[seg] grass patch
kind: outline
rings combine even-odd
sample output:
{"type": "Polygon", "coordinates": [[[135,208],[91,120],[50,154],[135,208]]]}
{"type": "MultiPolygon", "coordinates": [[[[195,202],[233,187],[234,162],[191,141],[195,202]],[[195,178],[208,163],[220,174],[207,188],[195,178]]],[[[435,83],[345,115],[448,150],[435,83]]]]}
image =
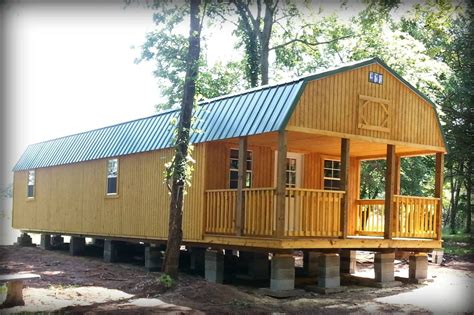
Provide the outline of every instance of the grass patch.
{"type": "Polygon", "coordinates": [[[463,256],[474,255],[474,237],[470,234],[465,234],[459,233],[461,234],[449,234],[443,235],[444,245],[444,252],[449,255],[458,256],[463,256]]]}

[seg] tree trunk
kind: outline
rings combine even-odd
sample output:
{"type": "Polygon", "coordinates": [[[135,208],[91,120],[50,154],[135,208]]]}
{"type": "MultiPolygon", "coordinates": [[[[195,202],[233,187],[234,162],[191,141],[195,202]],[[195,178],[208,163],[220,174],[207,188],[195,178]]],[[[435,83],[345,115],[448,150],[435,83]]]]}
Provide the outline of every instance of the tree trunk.
{"type": "Polygon", "coordinates": [[[472,159],[470,159],[468,163],[468,169],[466,173],[466,179],[465,183],[466,191],[466,199],[467,203],[465,229],[465,233],[471,233],[472,213],[472,202],[471,198],[472,190],[472,180],[474,168],[472,159]]]}
{"type": "Polygon", "coordinates": [[[245,46],[245,50],[246,62],[245,62],[247,78],[249,79],[251,87],[257,87],[260,74],[260,59],[259,28],[259,24],[260,16],[255,17],[251,16],[250,3],[242,0],[236,0],[233,2],[241,19],[239,21],[244,30],[243,38],[245,46]]]}
{"type": "Polygon", "coordinates": [[[462,184],[462,183],[463,182],[456,178],[460,174],[462,174],[463,168],[461,164],[459,167],[460,168],[458,173],[457,171],[453,176],[452,183],[454,189],[452,188],[451,212],[450,225],[450,233],[455,235],[456,231],[456,218],[458,211],[460,192],[462,184]]]}
{"type": "Polygon", "coordinates": [[[259,32],[260,36],[260,49],[261,47],[260,56],[260,63],[261,81],[261,85],[265,85],[269,83],[269,48],[270,40],[273,24],[273,18],[274,14],[273,1],[271,0],[265,0],[265,10],[263,31],[259,32]]]}
{"type": "Polygon", "coordinates": [[[171,178],[172,179],[169,221],[169,230],[167,246],[163,264],[162,271],[176,279],[178,275],[179,257],[182,238],[183,193],[185,188],[187,160],[191,122],[193,112],[195,92],[195,83],[198,73],[198,63],[200,52],[200,39],[201,23],[199,17],[199,12],[200,0],[190,0],[190,28],[189,43],[184,88],[179,121],[177,127],[177,134],[175,146],[175,153],[171,178]]]}

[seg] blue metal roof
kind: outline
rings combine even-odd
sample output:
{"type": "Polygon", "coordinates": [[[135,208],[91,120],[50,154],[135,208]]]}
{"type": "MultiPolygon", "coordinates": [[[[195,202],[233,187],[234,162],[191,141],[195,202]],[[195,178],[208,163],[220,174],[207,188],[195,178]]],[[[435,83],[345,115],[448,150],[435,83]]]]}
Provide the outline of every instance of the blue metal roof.
{"type": "MultiPolygon", "coordinates": [[[[173,126],[171,120],[178,117],[180,111],[172,110],[148,117],[60,138],[29,145],[13,169],[15,171],[66,164],[137,153],[172,147],[173,126]]],[[[194,115],[197,119],[193,127],[200,132],[194,132],[191,136],[191,143],[198,143],[264,133],[279,130],[302,89],[305,80],[299,79],[295,81],[248,90],[242,93],[225,96],[201,102],[197,107],[194,115]]]]}
{"type": "MultiPolygon", "coordinates": [[[[268,85],[248,90],[240,93],[228,95],[200,102],[194,114],[197,119],[193,127],[200,132],[194,132],[191,136],[191,143],[199,143],[252,135],[281,130],[285,128],[304,89],[305,84],[309,81],[318,79],[371,64],[377,63],[384,67],[410,88],[434,106],[431,101],[378,58],[372,58],[356,62],[349,63],[288,82],[272,85],[268,85]]],[[[172,110],[148,117],[60,138],[30,145],[23,154],[13,169],[15,171],[66,164],[168,148],[172,146],[173,125],[170,120],[177,119],[179,114],[179,110],[172,110]]]]}

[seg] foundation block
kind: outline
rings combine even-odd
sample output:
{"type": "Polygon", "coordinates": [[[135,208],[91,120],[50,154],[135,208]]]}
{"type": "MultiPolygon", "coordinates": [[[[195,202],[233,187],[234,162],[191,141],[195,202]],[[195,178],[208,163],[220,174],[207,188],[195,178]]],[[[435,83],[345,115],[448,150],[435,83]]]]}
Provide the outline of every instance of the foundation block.
{"type": "Polygon", "coordinates": [[[110,240],[105,239],[107,240],[104,240],[104,250],[103,255],[105,263],[106,262],[117,262],[118,260],[118,249],[121,243],[122,242],[110,240]]]}
{"type": "Polygon", "coordinates": [[[270,290],[275,291],[281,291],[294,290],[295,280],[295,263],[293,255],[289,254],[279,254],[277,253],[273,255],[271,262],[271,269],[270,290]]]}
{"type": "Polygon", "coordinates": [[[160,248],[161,247],[150,246],[146,246],[145,249],[145,268],[149,271],[157,271],[161,270],[163,259],[163,254],[160,248]]]}
{"type": "Polygon", "coordinates": [[[414,280],[423,280],[427,278],[428,268],[428,258],[426,253],[418,253],[420,254],[416,254],[409,257],[409,279],[414,280]]]}
{"type": "Polygon", "coordinates": [[[222,251],[214,250],[207,250],[205,253],[205,279],[210,282],[215,283],[223,283],[224,277],[224,256],[222,251]]]}
{"type": "Polygon", "coordinates": [[[315,277],[318,276],[319,260],[319,256],[322,254],[319,252],[309,251],[305,251],[303,254],[303,268],[307,276],[311,277],[315,277]]]}
{"type": "Polygon", "coordinates": [[[23,247],[28,247],[33,246],[31,235],[30,237],[28,233],[23,233],[18,237],[17,238],[17,245],[23,247]]]}
{"type": "Polygon", "coordinates": [[[51,250],[52,249],[51,236],[50,234],[41,234],[40,243],[40,247],[43,249],[47,250],[51,250]]]}
{"type": "Polygon", "coordinates": [[[394,282],[394,263],[395,255],[394,251],[389,253],[375,253],[374,263],[375,279],[378,282],[394,282]]]}
{"type": "Polygon", "coordinates": [[[340,258],[339,254],[334,253],[326,254],[324,253],[319,256],[318,267],[318,287],[324,289],[331,289],[340,287],[340,258]]]}
{"type": "Polygon", "coordinates": [[[64,244],[64,237],[63,239],[62,235],[53,235],[51,238],[51,246],[54,248],[59,248],[63,246],[64,244]]]}
{"type": "Polygon", "coordinates": [[[356,270],[356,251],[354,250],[341,250],[340,255],[340,269],[341,273],[350,274],[354,274],[356,270]]]}
{"type": "Polygon", "coordinates": [[[432,255],[432,262],[439,265],[442,263],[443,259],[444,251],[441,249],[437,249],[439,250],[433,250],[432,255]]]}
{"type": "Polygon", "coordinates": [[[190,269],[195,273],[202,275],[204,274],[205,269],[204,264],[205,266],[205,256],[206,248],[198,247],[191,247],[189,248],[190,254],[190,269]]]}
{"type": "Polygon", "coordinates": [[[74,256],[79,256],[84,254],[85,250],[85,238],[83,237],[71,237],[70,241],[70,245],[69,250],[71,255],[74,256]]]}

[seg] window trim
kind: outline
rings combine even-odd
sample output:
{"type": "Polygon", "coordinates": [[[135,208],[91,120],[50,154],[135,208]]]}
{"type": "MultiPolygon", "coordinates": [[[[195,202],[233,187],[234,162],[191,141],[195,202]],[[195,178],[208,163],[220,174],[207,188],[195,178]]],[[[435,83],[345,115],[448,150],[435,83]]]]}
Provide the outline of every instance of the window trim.
{"type": "Polygon", "coordinates": [[[119,195],[119,182],[120,166],[120,162],[118,157],[113,157],[115,158],[109,158],[105,160],[105,196],[108,198],[117,198],[119,195]],[[108,172],[109,161],[111,161],[112,160],[117,160],[117,174],[115,178],[116,178],[116,192],[112,193],[108,193],[108,183],[109,179],[108,172]]]}
{"type": "Polygon", "coordinates": [[[328,160],[332,161],[336,161],[340,163],[341,163],[341,161],[340,157],[336,156],[325,155],[321,155],[321,189],[323,190],[336,191],[340,191],[340,185],[338,189],[326,189],[324,183],[325,179],[335,180],[339,180],[340,183],[341,178],[327,177],[325,176],[324,171],[324,162],[328,160]]]}
{"type": "MultiPolygon", "coordinates": [[[[231,157],[231,151],[234,150],[238,152],[239,150],[240,149],[234,147],[230,147],[228,151],[228,158],[227,163],[228,169],[227,176],[228,174],[227,187],[230,189],[238,189],[236,188],[231,188],[231,180],[232,182],[231,176],[231,172],[233,171],[237,171],[238,173],[238,168],[236,169],[231,167],[231,160],[235,160],[235,159],[231,157]]],[[[246,173],[250,173],[250,186],[248,187],[243,187],[246,188],[252,188],[253,186],[253,177],[254,161],[254,157],[253,150],[251,150],[247,148],[247,156],[248,158],[248,153],[251,153],[251,158],[250,160],[247,158],[246,162],[251,162],[251,168],[249,171],[247,168],[246,173]]]]}
{"type": "Polygon", "coordinates": [[[27,185],[26,196],[28,200],[34,200],[36,196],[36,169],[31,169],[27,171],[27,185]],[[33,174],[33,185],[30,185],[30,175],[31,171],[33,174]],[[32,186],[32,196],[29,195],[29,187],[32,186]]]}

